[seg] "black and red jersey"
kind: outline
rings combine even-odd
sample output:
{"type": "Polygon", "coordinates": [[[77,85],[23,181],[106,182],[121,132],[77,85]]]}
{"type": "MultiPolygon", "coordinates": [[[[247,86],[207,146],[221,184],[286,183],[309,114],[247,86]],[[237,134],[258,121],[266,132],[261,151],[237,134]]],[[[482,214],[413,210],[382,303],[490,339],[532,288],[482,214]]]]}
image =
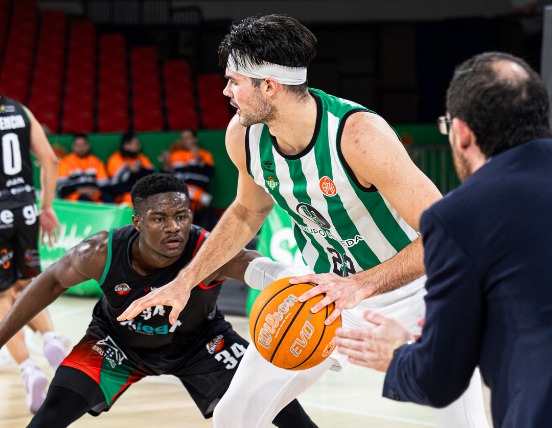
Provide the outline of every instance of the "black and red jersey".
{"type": "Polygon", "coordinates": [[[205,323],[213,319],[216,313],[216,302],[220,292],[221,281],[207,285],[201,284],[193,288],[188,302],[174,326],[169,323],[170,307],[161,305],[145,310],[133,320],[120,322],[116,319],[133,301],[146,295],[152,290],[162,287],[175,278],[182,268],[190,262],[209,233],[200,227],[192,225],[184,252],[179,259],[169,266],[162,268],[150,275],[144,276],[136,272],[131,264],[131,251],[133,239],[138,239],[139,234],[132,225],[117,229],[112,229],[109,234],[108,255],[103,275],[100,282],[104,295],[94,309],[94,318],[110,329],[125,345],[140,348],[158,348],[172,342],[175,335],[191,334],[200,328],[205,323]]]}

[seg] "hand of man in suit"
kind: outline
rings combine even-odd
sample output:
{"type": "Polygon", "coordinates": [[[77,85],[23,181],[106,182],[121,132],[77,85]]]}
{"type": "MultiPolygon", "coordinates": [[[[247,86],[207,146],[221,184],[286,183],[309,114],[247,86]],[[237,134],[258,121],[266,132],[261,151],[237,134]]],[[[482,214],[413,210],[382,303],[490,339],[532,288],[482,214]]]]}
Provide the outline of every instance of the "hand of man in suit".
{"type": "Polygon", "coordinates": [[[336,332],[336,337],[334,340],[337,346],[338,352],[347,355],[348,359],[351,363],[375,369],[381,371],[387,371],[395,350],[401,346],[414,340],[413,336],[404,326],[394,319],[385,317],[375,312],[369,311],[365,311],[364,318],[374,326],[353,329],[349,328],[339,328],[336,332]]]}

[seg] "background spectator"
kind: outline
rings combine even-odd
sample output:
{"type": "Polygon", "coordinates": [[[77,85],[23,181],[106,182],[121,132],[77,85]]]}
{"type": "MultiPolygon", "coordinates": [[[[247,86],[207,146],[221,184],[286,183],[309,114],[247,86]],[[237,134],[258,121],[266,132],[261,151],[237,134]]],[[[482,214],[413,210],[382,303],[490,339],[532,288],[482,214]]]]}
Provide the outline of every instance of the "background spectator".
{"type": "Polygon", "coordinates": [[[111,180],[111,190],[114,197],[114,202],[119,203],[126,203],[132,207],[130,192],[132,187],[139,179],[154,172],[154,168],[151,162],[145,155],[141,153],[141,144],[136,134],[132,132],[127,132],[122,137],[120,150],[112,154],[107,161],[107,168],[108,174],[111,180]]]}
{"type": "Polygon", "coordinates": [[[209,182],[214,173],[215,166],[212,153],[199,147],[196,130],[186,129],[181,132],[180,139],[172,146],[170,152],[163,155],[163,171],[173,173],[179,178],[183,179],[187,184],[189,189],[191,202],[190,208],[195,215],[194,223],[198,224],[202,224],[206,214],[205,210],[209,205],[213,197],[209,192],[209,182]]]}
{"type": "Polygon", "coordinates": [[[72,152],[63,158],[60,163],[58,169],[58,193],[60,198],[76,201],[113,202],[113,197],[110,192],[109,179],[105,166],[102,161],[91,153],[91,146],[86,134],[79,133],[74,135],[72,146],[72,152]]]}

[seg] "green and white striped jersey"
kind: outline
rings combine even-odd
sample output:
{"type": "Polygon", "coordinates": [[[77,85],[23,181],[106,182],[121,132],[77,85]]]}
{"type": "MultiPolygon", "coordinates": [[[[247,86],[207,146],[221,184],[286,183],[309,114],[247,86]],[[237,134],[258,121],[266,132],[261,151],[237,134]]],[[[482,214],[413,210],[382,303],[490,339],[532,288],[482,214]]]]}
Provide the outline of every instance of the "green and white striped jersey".
{"type": "Polygon", "coordinates": [[[290,215],[293,222],[294,235],[305,262],[316,273],[332,272],[344,276],[368,269],[392,257],[417,237],[418,233],[407,224],[390,204],[376,189],[363,187],[353,175],[341,152],[341,137],[347,117],[356,112],[369,110],[353,102],[335,97],[315,89],[309,89],[316,100],[318,109],[317,122],[312,140],[301,153],[293,155],[282,154],[266,125],[258,124],[249,127],[246,138],[247,163],[249,172],[257,184],[261,186],[273,197],[274,201],[290,215]]]}

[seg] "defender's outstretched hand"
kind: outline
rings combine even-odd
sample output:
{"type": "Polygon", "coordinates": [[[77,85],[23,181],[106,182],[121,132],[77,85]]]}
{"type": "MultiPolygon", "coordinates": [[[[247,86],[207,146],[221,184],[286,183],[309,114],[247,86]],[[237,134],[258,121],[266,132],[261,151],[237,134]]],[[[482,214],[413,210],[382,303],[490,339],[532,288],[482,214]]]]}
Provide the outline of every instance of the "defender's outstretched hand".
{"type": "Polygon", "coordinates": [[[177,277],[172,281],[160,288],[152,291],[147,295],[133,302],[117,319],[119,321],[129,320],[134,318],[146,309],[159,305],[171,306],[172,309],[169,315],[169,322],[174,326],[180,313],[188,302],[192,288],[186,286],[186,284],[182,279],[177,277]]]}

